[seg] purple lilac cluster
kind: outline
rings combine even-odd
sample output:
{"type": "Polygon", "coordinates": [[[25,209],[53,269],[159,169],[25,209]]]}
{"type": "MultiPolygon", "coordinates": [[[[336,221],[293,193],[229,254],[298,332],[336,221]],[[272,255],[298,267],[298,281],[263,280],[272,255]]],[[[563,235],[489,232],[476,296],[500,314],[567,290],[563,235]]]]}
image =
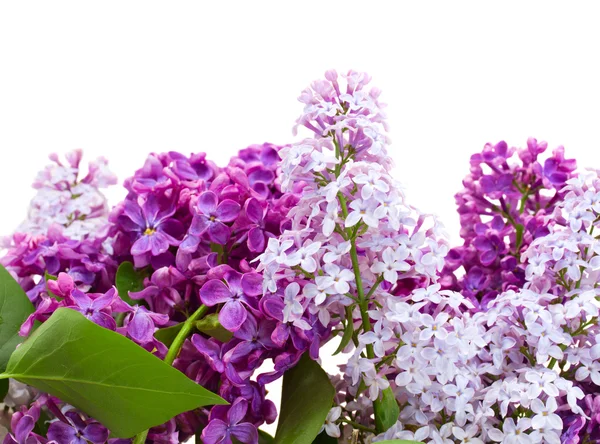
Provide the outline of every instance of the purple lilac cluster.
{"type": "MultiPolygon", "coordinates": [[[[230,407],[215,407],[210,411],[189,412],[174,419],[177,425],[173,431],[182,439],[203,426],[203,443],[217,443],[230,433],[242,442],[254,442],[259,424],[273,422],[276,417],[275,405],[266,399],[265,385],[281,376],[313,344],[320,345],[318,332],[299,337],[284,333],[290,329],[283,321],[281,305],[262,297],[262,276],[253,269],[251,262],[262,253],[271,239],[280,235],[288,213],[299,201],[295,193],[282,193],[279,181],[279,147],[265,143],[244,149],[224,168],[219,168],[202,154],[188,157],[172,152],[150,156],[143,167],[124,183],[130,194],[109,216],[114,225],[114,255],[121,260],[131,259],[136,267],[146,270],[149,276],[144,289],[128,296],[145,304],[154,315],[152,327],[170,326],[186,319],[201,306],[209,307],[208,316],[217,312],[220,325],[230,332],[230,340],[222,340],[197,333],[186,340],[174,365],[192,379],[232,403],[230,407]],[[275,371],[253,378],[255,371],[268,359],[275,360],[275,371]]],[[[148,332],[146,336],[155,347],[158,341],[148,332]]]]}
{"type": "Polygon", "coordinates": [[[565,159],[562,145],[553,151],[552,155],[543,160],[539,157],[547,150],[547,143],[530,138],[524,149],[510,148],[504,140],[494,145],[487,143],[481,153],[474,154],[470,160],[470,174],[463,180],[464,190],[456,195],[461,227],[460,235],[464,242],[462,246],[450,249],[440,281],[444,288],[460,291],[477,305],[481,304],[484,309],[488,302],[507,289],[521,288],[525,282],[525,264],[520,255],[532,241],[549,233],[547,226],[556,205],[564,198],[563,186],[573,176],[576,165],[575,159],[565,159]]]}
{"type": "MultiPolygon", "coordinates": [[[[150,155],[141,169],[124,182],[129,195],[103,221],[110,228],[75,240],[64,235],[65,227],[54,223],[44,234],[15,234],[5,245],[8,249],[1,262],[21,283],[36,309],[19,331],[24,337],[30,332],[35,321],[43,322],[61,306],[75,309],[97,324],[120,333],[163,359],[169,349],[154,337],[155,330],[182,322],[202,306],[208,307],[208,315],[218,312],[219,323],[231,333],[222,341],[199,332],[186,340],[173,365],[196,382],[216,392],[232,403],[231,407],[198,410],[180,415],[164,425],[150,430],[148,440],[155,442],[181,442],[204,427],[204,442],[220,442],[219,433],[230,433],[242,442],[254,442],[259,424],[273,422],[276,417],[275,405],[266,399],[265,385],[281,376],[311,346],[318,348],[320,335],[311,334],[302,338],[284,333],[289,329],[282,321],[281,307],[275,301],[262,301],[262,277],[251,267],[251,261],[264,251],[270,239],[280,235],[288,212],[299,201],[295,193],[282,193],[279,182],[280,147],[268,143],[242,149],[225,168],[218,167],[203,154],[184,155],[173,152],[150,155]],[[114,285],[117,265],[128,260],[147,276],[141,291],[118,296],[114,285]],[[275,371],[252,378],[255,372],[266,359],[275,359],[275,371]]],[[[70,435],[99,444],[107,439],[102,427],[80,412],[59,415],[52,413],[63,429],[47,436],[61,444],[72,442],[70,435]]],[[[46,438],[36,435],[28,428],[30,414],[15,414],[8,440],[46,442],[46,438]]],[[[39,397],[29,409],[24,405],[19,411],[51,410],[48,397],[39,397]]],[[[68,407],[53,399],[60,412],[68,407]]]]}

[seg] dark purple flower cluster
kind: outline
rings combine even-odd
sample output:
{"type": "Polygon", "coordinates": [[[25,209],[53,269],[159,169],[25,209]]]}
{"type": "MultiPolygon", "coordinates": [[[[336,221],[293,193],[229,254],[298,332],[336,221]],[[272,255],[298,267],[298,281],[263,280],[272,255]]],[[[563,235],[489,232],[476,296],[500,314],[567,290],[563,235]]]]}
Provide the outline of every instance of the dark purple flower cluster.
{"type": "MultiPolygon", "coordinates": [[[[115,207],[109,217],[111,225],[105,232],[76,241],[64,236],[61,227],[53,227],[44,235],[15,234],[1,263],[19,280],[35,306],[35,311],[23,325],[20,333],[26,337],[36,321],[44,322],[60,307],[71,307],[103,327],[119,332],[161,358],[167,356],[168,348],[153,336],[157,329],[183,322],[202,306],[207,307],[206,316],[218,317],[219,325],[231,333],[217,338],[198,332],[186,340],[173,365],[200,384],[231,402],[231,406],[187,412],[150,431],[147,440],[157,442],[181,442],[204,427],[204,442],[220,442],[220,438],[232,436],[242,442],[255,442],[258,425],[276,420],[275,405],[266,399],[265,384],[276,379],[295,364],[303,353],[311,347],[316,357],[321,337],[327,337],[327,331],[321,326],[313,331],[305,331],[283,322],[283,294],[271,295],[272,302],[263,301],[262,276],[250,265],[265,249],[269,239],[279,236],[285,227],[288,211],[299,201],[296,193],[281,193],[278,170],[280,161],[278,145],[252,145],[240,151],[225,168],[218,167],[203,154],[184,155],[173,152],[150,155],[141,169],[124,182],[128,193],[126,199],[115,207]],[[142,291],[119,295],[114,286],[117,265],[130,260],[146,277],[142,291]],[[268,359],[275,360],[274,371],[252,378],[256,371],[268,359]]],[[[45,443],[48,439],[63,444],[82,441],[106,442],[108,432],[94,420],[77,411],[55,414],[52,406],[59,406],[61,401],[44,395],[35,401],[30,414],[15,414],[12,441],[45,443]],[[34,433],[29,418],[39,413],[40,406],[56,418],[46,438],[34,433]]]]}
{"type": "Polygon", "coordinates": [[[508,289],[522,288],[525,281],[525,265],[519,256],[534,239],[548,234],[548,223],[556,205],[562,201],[565,182],[575,176],[576,163],[574,159],[565,159],[562,145],[553,151],[552,156],[543,161],[538,158],[547,150],[547,143],[530,138],[524,149],[510,148],[504,140],[494,145],[487,143],[481,153],[474,154],[470,160],[470,174],[463,180],[464,190],[455,195],[461,224],[460,235],[464,241],[463,246],[449,250],[441,281],[444,288],[460,291],[475,303],[480,303],[483,308],[499,293],[508,289]],[[459,270],[464,272],[459,278],[459,270]]]}

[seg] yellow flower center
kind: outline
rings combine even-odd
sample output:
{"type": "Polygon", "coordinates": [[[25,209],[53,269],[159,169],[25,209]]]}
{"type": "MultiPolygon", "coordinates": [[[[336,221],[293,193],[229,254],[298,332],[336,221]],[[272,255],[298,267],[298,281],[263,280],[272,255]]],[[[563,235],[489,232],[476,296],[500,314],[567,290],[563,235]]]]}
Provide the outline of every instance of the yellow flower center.
{"type": "Polygon", "coordinates": [[[153,235],[156,231],[155,229],[151,228],[147,228],[144,233],[144,235],[153,235]]]}

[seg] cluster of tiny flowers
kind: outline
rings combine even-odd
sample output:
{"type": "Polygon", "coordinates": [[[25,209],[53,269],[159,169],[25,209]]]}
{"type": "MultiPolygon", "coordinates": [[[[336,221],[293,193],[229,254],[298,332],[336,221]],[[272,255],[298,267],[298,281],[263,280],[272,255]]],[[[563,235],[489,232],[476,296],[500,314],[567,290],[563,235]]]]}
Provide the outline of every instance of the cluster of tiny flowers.
{"type": "Polygon", "coordinates": [[[62,163],[56,154],[51,155],[50,159],[54,162],[39,173],[33,185],[37,192],[30,204],[27,220],[16,231],[34,235],[45,234],[50,226],[56,224],[64,227],[64,235],[72,239],[80,240],[88,236],[102,231],[107,225],[108,206],[105,198],[100,190],[117,183],[117,177],[108,169],[106,159],[101,158],[89,163],[87,175],[83,176],[80,167],[82,156],[82,150],[76,150],[66,155],[66,163],[62,163]]]}
{"type": "MultiPolygon", "coordinates": [[[[276,420],[275,405],[266,399],[266,384],[280,377],[309,346],[303,343],[300,352],[291,338],[271,341],[271,333],[280,322],[280,308],[262,299],[262,277],[248,264],[265,250],[268,240],[279,235],[287,213],[299,200],[294,194],[281,192],[279,181],[279,147],[271,144],[251,146],[239,152],[225,168],[219,168],[202,154],[186,156],[173,152],[149,156],[144,166],[124,182],[129,194],[103,221],[111,226],[98,237],[86,236],[80,240],[67,237],[64,227],[54,224],[43,234],[15,234],[7,245],[8,251],[1,261],[21,284],[34,304],[35,311],[22,326],[20,333],[26,337],[36,321],[45,322],[59,307],[67,307],[78,311],[97,324],[122,334],[162,359],[169,349],[153,336],[157,330],[183,321],[202,305],[209,307],[208,316],[217,316],[221,326],[230,331],[215,338],[199,332],[187,339],[173,365],[195,381],[229,401],[231,406],[186,412],[149,431],[148,442],[183,442],[203,427],[203,443],[221,442],[226,432],[246,443],[256,442],[258,425],[276,420]],[[140,273],[146,274],[143,290],[120,296],[113,285],[118,263],[131,260],[140,273]],[[255,372],[267,358],[276,360],[275,371],[252,378],[255,372]]],[[[70,443],[75,437],[97,444],[130,441],[108,439],[108,431],[93,419],[54,398],[39,394],[30,406],[25,405],[31,396],[15,405],[10,428],[13,432],[5,437],[5,442],[70,443]],[[54,419],[46,438],[28,426],[39,418],[40,410],[54,419]]],[[[11,381],[15,398],[25,388],[11,381]]]]}
{"type": "MultiPolygon", "coordinates": [[[[284,151],[282,184],[289,187],[303,185],[300,203],[290,213],[290,226],[279,238],[270,240],[265,253],[261,256],[259,269],[264,275],[263,289],[269,300],[277,300],[282,307],[283,318],[292,334],[302,339],[315,330],[315,325],[344,332],[345,341],[340,348],[353,355],[344,369],[344,378],[336,382],[337,402],[326,419],[325,432],[339,439],[344,428],[351,430],[357,422],[365,430],[370,430],[373,405],[391,385],[394,364],[402,365],[406,362],[393,356],[402,344],[402,333],[392,326],[411,316],[422,316],[431,334],[425,339],[433,343],[433,328],[447,315],[421,310],[439,287],[433,284],[442,268],[447,250],[446,244],[438,239],[442,228],[433,218],[422,214],[405,204],[400,188],[389,174],[390,159],[387,154],[384,116],[377,89],[365,89],[370,79],[364,74],[350,71],[345,77],[345,88],[340,87],[336,72],[328,72],[324,81],[316,81],[299,98],[305,105],[304,115],[297,121],[314,132],[314,137],[294,144],[284,151]],[[421,300],[412,306],[406,302],[413,290],[420,292],[421,300]]],[[[457,309],[464,300],[459,294],[447,292],[438,298],[442,308],[457,309]]],[[[422,372],[417,368],[417,379],[422,372]]]]}
{"type": "Polygon", "coordinates": [[[217,166],[202,153],[188,156],[173,152],[150,155],[141,169],[124,182],[129,196],[111,212],[114,255],[119,261],[129,260],[148,276],[141,291],[128,294],[133,300],[142,303],[137,309],[151,313],[151,328],[139,334],[127,334],[136,342],[159,355],[164,346],[153,336],[154,330],[184,321],[202,306],[207,307],[206,317],[214,317],[227,332],[212,337],[198,332],[187,339],[173,365],[193,380],[227,400],[232,405],[188,412],[173,419],[169,432],[171,441],[184,441],[202,427],[202,441],[208,444],[220,442],[230,435],[245,443],[255,442],[258,425],[275,421],[277,408],[266,397],[266,384],[280,377],[295,362],[288,357],[299,353],[290,339],[282,337],[275,341],[270,338],[280,321],[279,310],[262,299],[262,277],[249,263],[265,250],[268,240],[279,236],[287,214],[298,200],[294,193],[282,193],[279,180],[280,146],[265,144],[251,146],[241,151],[223,169],[217,166]],[[256,375],[256,370],[268,359],[276,360],[274,373],[256,375]]]}
{"type": "Polygon", "coordinates": [[[527,142],[527,147],[522,149],[509,148],[504,140],[495,145],[487,144],[481,153],[474,154],[470,161],[470,174],[463,180],[464,190],[456,195],[461,225],[460,235],[464,241],[463,246],[451,249],[447,257],[446,265],[440,280],[444,288],[459,291],[472,300],[475,305],[484,309],[489,301],[503,291],[522,287],[525,282],[525,265],[519,256],[533,240],[547,234],[548,217],[564,195],[563,188],[567,180],[573,177],[576,166],[575,160],[565,159],[563,146],[558,147],[542,162],[539,157],[547,150],[547,144],[531,138],[527,142]]]}

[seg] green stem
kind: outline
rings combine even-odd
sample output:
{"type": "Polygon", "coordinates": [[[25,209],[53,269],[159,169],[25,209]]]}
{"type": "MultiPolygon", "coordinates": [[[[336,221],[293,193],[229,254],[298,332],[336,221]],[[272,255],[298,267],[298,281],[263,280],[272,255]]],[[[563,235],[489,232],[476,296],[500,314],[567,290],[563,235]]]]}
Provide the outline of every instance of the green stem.
{"type": "MultiPolygon", "coordinates": [[[[204,316],[208,312],[209,308],[202,304],[185,322],[170,347],[164,360],[168,365],[172,365],[179,353],[182,347],[184,342],[192,331],[194,327],[195,322],[204,316]]],[[[134,437],[132,444],[145,444],[149,430],[146,430],[141,432],[134,437]]]]}
{"type": "MultiPolygon", "coordinates": [[[[368,313],[369,300],[365,296],[358,258],[356,243],[356,237],[355,235],[350,238],[351,248],[350,253],[357,291],[358,298],[358,305],[360,309],[362,322],[362,327],[364,332],[371,331],[372,327],[368,313]]],[[[347,203],[344,195],[340,192],[338,196],[344,219],[346,219],[348,215],[347,203]]],[[[372,344],[366,344],[367,357],[370,359],[375,358],[373,346],[372,344]]]]}
{"type": "Polygon", "coordinates": [[[208,312],[209,308],[203,305],[201,305],[184,323],[181,329],[175,338],[168,351],[164,361],[165,362],[170,365],[174,362],[184,342],[192,331],[194,327],[194,323],[201,318],[208,312]]]}
{"type": "Polygon", "coordinates": [[[343,419],[342,422],[344,422],[358,430],[364,431],[376,434],[378,432],[374,429],[372,429],[356,422],[351,420],[343,419]]]}

